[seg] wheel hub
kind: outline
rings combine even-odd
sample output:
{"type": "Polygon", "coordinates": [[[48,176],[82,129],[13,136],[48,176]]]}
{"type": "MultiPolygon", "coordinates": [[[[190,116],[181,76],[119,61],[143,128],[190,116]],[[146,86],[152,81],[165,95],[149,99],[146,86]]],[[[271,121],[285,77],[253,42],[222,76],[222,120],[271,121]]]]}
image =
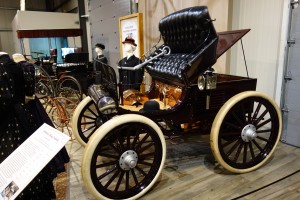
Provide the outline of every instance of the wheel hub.
{"type": "Polygon", "coordinates": [[[103,123],[103,122],[101,117],[97,117],[96,122],[96,126],[99,127],[104,124],[103,123]]]}
{"type": "Polygon", "coordinates": [[[242,136],[243,141],[248,142],[249,142],[256,138],[257,137],[256,128],[254,125],[250,124],[246,125],[243,129],[241,133],[241,138],[242,136]]]}
{"type": "Polygon", "coordinates": [[[127,150],[129,151],[125,151],[121,156],[119,160],[119,164],[122,169],[125,170],[129,170],[133,168],[137,165],[138,157],[137,153],[136,152],[132,150],[127,150]]]}

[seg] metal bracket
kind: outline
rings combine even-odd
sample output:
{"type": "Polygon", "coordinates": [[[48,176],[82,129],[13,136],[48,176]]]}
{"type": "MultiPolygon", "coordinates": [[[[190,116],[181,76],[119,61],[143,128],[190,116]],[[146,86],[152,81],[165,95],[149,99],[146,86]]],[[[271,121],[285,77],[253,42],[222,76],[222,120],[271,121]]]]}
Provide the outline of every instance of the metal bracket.
{"type": "Polygon", "coordinates": [[[284,77],[284,80],[287,81],[293,80],[292,77],[290,70],[284,77]]]}
{"type": "Polygon", "coordinates": [[[289,75],[285,75],[287,76],[284,76],[284,79],[287,81],[293,80],[292,79],[289,75]]]}
{"type": "Polygon", "coordinates": [[[289,47],[295,44],[296,42],[296,40],[294,39],[290,39],[286,41],[288,42],[286,43],[290,46],[289,47]]]}
{"type": "Polygon", "coordinates": [[[290,110],[286,107],[285,107],[281,109],[282,111],[283,112],[288,113],[289,111],[290,110]]]}

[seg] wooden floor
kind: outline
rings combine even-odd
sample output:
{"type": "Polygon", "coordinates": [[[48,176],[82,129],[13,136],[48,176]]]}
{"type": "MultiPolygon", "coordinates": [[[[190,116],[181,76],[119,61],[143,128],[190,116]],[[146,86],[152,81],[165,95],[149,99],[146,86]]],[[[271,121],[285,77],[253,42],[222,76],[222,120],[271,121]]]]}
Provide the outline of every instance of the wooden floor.
{"type": "MultiPolygon", "coordinates": [[[[150,191],[140,199],[147,200],[186,200],[227,199],[254,199],[275,200],[273,199],[287,200],[300,199],[300,148],[294,147],[280,142],[273,156],[267,164],[256,171],[244,174],[233,174],[221,168],[218,164],[214,163],[208,140],[208,136],[194,135],[189,135],[189,137],[184,137],[184,142],[178,144],[174,144],[167,140],[167,157],[164,169],[158,181],[150,191]]],[[[67,144],[67,149],[71,158],[69,165],[68,174],[69,180],[66,200],[83,200],[94,199],[87,191],[81,179],[80,168],[83,149],[76,140],[67,144]]]]}

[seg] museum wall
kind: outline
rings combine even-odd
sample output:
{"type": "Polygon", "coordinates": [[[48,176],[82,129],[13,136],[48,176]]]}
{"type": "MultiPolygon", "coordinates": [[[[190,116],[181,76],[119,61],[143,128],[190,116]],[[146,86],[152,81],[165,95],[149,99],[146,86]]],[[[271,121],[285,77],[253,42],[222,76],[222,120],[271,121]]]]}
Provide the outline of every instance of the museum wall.
{"type": "MultiPolygon", "coordinates": [[[[12,31],[12,22],[18,10],[20,10],[20,0],[5,0],[0,2],[0,51],[4,51],[10,54],[15,53],[15,49],[13,45],[14,41],[12,31]]],[[[51,1],[51,5],[49,5],[50,1],[38,0],[26,0],[26,11],[38,11],[61,12],[70,12],[77,13],[77,0],[71,0],[67,2],[67,4],[65,0],[59,0],[51,1]]],[[[41,24],[42,25],[46,24],[45,19],[41,24]]],[[[38,23],[34,25],[39,25],[38,23]]]]}
{"type": "MultiPolygon", "coordinates": [[[[181,9],[190,7],[195,6],[205,5],[208,7],[211,18],[216,20],[214,23],[217,32],[226,31],[228,30],[228,21],[229,0],[187,0],[163,0],[165,1],[157,0],[138,0],[138,7],[139,13],[143,13],[144,21],[144,52],[147,52],[152,46],[158,42],[160,33],[159,34],[158,26],[159,20],[165,16],[181,9]]],[[[220,57],[214,67],[217,72],[224,73],[226,70],[226,60],[227,54],[220,57]]]]}
{"type": "MultiPolygon", "coordinates": [[[[243,39],[243,43],[250,77],[254,77],[258,79],[257,86],[257,90],[265,93],[274,98],[279,104],[280,98],[280,94],[279,95],[274,92],[281,93],[280,89],[282,81],[282,77],[278,77],[278,73],[281,73],[279,64],[284,57],[280,53],[281,49],[285,47],[281,45],[282,35],[286,30],[282,32],[283,16],[284,10],[288,9],[287,5],[289,4],[289,0],[250,0],[252,1],[244,0],[231,0],[232,6],[232,29],[237,29],[250,28],[251,30],[243,39]]],[[[247,75],[244,62],[243,55],[240,43],[234,46],[231,51],[230,73],[236,75],[245,76],[247,75]]]]}
{"type": "MultiPolygon", "coordinates": [[[[0,1],[0,51],[4,51],[10,54],[15,53],[14,50],[13,42],[13,38],[12,29],[11,23],[16,13],[20,8],[20,0],[8,0],[4,1],[0,1]]],[[[46,8],[45,1],[37,0],[26,0],[26,8],[29,10],[46,10],[46,8]]]]}
{"type": "Polygon", "coordinates": [[[96,54],[94,50],[95,44],[100,43],[105,44],[105,49],[103,53],[107,58],[110,65],[116,69],[117,63],[120,59],[119,28],[119,18],[127,15],[131,14],[130,4],[130,0],[120,0],[116,1],[106,0],[102,0],[98,1],[94,0],[87,0],[86,9],[86,13],[88,16],[87,21],[88,35],[90,35],[89,42],[91,46],[89,48],[91,59],[96,59],[96,54]]]}

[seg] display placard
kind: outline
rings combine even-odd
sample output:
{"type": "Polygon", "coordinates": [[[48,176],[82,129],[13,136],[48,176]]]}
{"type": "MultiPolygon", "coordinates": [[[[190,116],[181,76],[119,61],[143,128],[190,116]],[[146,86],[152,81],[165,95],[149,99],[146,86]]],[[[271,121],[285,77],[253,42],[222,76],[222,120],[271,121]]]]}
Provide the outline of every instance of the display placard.
{"type": "Polygon", "coordinates": [[[12,200],[16,198],[21,192],[31,181],[47,164],[63,147],[69,141],[70,137],[65,134],[46,124],[44,124],[38,129],[26,140],[3,161],[0,165],[0,200],[12,200]]]}
{"type": "Polygon", "coordinates": [[[126,37],[130,37],[134,39],[136,44],[137,44],[137,47],[134,53],[136,57],[139,57],[140,59],[144,52],[143,30],[143,22],[142,13],[137,13],[122,17],[119,18],[119,22],[120,42],[120,58],[123,58],[126,53],[125,53],[123,48],[122,41],[124,41],[126,37]]]}

